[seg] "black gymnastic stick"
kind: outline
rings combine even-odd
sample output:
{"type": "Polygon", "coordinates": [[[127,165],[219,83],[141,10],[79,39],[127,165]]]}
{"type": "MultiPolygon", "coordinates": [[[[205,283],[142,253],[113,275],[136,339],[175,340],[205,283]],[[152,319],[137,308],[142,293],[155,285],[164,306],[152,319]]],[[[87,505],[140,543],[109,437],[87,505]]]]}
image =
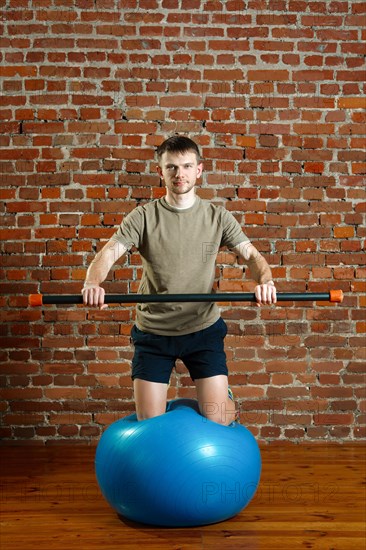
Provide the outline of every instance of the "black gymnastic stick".
{"type": "MultiPolygon", "coordinates": [[[[257,301],[254,293],[214,293],[210,294],[112,294],[107,294],[104,298],[104,303],[150,303],[173,302],[255,302],[257,301]]],[[[332,291],[321,293],[313,293],[309,292],[301,293],[277,293],[277,301],[325,301],[338,303],[343,301],[343,292],[340,290],[330,290],[332,291]]],[[[73,295],[53,295],[31,294],[29,297],[29,306],[39,306],[47,304],[83,304],[83,297],[81,294],[73,295]]]]}

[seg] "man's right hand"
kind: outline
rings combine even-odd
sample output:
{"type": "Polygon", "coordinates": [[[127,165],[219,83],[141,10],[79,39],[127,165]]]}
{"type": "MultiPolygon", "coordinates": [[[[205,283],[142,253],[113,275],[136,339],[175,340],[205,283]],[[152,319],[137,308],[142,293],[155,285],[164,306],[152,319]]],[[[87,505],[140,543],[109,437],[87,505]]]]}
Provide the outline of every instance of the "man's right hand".
{"type": "Polygon", "coordinates": [[[85,284],[82,290],[83,300],[84,305],[88,306],[92,306],[99,307],[100,310],[108,308],[108,305],[104,303],[105,290],[101,287],[97,285],[85,284]]]}
{"type": "Polygon", "coordinates": [[[96,255],[89,267],[86,274],[82,291],[84,305],[88,306],[97,307],[101,309],[105,309],[109,306],[104,303],[105,295],[105,291],[100,285],[106,278],[111,268],[116,261],[127,252],[127,248],[122,245],[113,236],[96,255]]]}

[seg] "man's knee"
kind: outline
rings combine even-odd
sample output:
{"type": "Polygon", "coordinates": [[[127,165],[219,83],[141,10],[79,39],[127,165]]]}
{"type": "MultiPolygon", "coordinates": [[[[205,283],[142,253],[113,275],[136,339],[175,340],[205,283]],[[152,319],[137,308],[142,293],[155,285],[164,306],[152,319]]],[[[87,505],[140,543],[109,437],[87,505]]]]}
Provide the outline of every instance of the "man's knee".
{"type": "Polygon", "coordinates": [[[228,425],[232,423],[235,419],[235,405],[229,398],[227,401],[220,403],[206,402],[201,405],[201,414],[206,418],[212,421],[222,425],[228,425]]]}
{"type": "Polygon", "coordinates": [[[140,421],[145,420],[159,416],[165,413],[166,411],[166,407],[155,407],[157,406],[149,408],[150,407],[136,407],[137,409],[137,419],[140,421]]]}

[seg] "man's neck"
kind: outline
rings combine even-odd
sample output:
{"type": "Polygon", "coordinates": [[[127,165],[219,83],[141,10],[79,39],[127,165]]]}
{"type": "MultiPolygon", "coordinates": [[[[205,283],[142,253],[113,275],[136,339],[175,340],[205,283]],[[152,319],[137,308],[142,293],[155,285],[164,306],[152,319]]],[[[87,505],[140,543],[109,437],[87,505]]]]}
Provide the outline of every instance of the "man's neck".
{"type": "Polygon", "coordinates": [[[196,201],[196,197],[195,193],[187,193],[183,195],[177,195],[172,193],[166,192],[165,198],[168,204],[173,207],[180,209],[185,209],[189,208],[194,205],[195,201],[196,201]]]}

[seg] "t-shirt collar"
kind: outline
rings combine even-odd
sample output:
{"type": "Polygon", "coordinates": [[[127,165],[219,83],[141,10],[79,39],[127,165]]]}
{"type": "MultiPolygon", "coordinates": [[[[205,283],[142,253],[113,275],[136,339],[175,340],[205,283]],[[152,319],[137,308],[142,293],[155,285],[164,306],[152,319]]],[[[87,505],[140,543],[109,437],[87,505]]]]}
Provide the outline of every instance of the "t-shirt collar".
{"type": "Polygon", "coordinates": [[[160,199],[162,205],[169,210],[173,211],[174,212],[181,213],[183,214],[191,211],[195,208],[196,208],[200,200],[200,199],[196,194],[194,203],[189,207],[187,208],[178,208],[173,206],[168,203],[165,196],[160,199]]]}

